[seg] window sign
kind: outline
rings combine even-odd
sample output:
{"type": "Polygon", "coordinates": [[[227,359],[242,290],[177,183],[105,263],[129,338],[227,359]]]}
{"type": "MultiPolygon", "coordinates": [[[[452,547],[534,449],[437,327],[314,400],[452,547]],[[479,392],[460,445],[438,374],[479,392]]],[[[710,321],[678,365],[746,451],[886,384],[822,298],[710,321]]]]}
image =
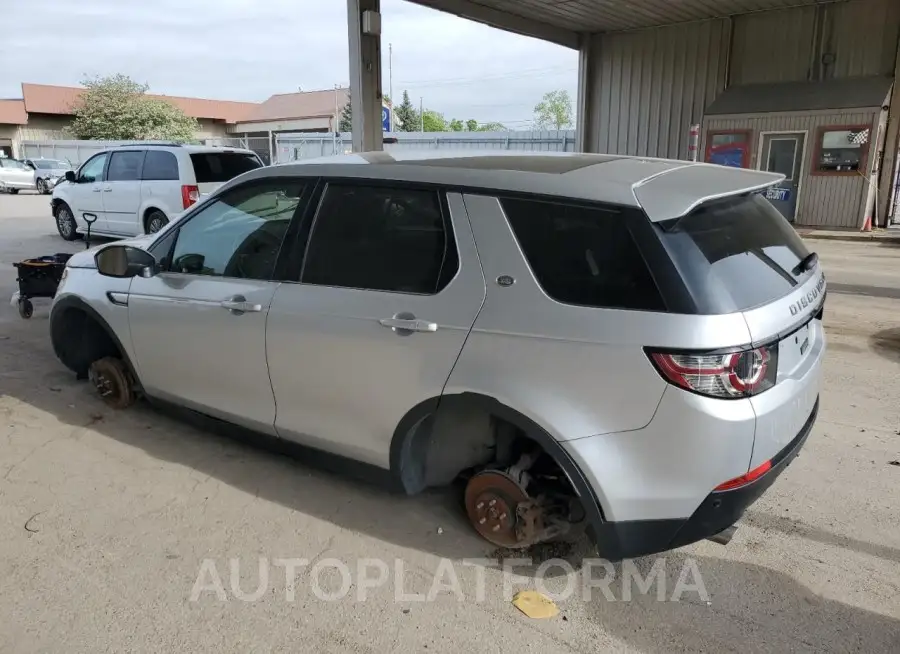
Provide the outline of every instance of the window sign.
{"type": "Polygon", "coordinates": [[[870,136],[870,129],[863,126],[859,127],[825,128],[820,131],[816,162],[816,171],[820,173],[845,173],[863,170],[870,136]]]}

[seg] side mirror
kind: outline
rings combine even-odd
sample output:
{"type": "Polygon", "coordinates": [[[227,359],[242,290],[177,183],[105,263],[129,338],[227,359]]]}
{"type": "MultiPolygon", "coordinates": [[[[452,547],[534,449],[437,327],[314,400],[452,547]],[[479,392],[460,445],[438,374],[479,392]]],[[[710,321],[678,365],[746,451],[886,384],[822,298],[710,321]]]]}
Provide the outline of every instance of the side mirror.
{"type": "Polygon", "coordinates": [[[152,255],[144,250],[128,245],[112,245],[99,251],[95,256],[95,263],[100,274],[108,277],[129,278],[137,276],[146,277],[151,277],[158,273],[158,263],[152,255]]]}
{"type": "Polygon", "coordinates": [[[76,181],[75,172],[71,170],[67,170],[64,176],[66,180],[67,181],[73,183],[77,182],[76,181]]]}

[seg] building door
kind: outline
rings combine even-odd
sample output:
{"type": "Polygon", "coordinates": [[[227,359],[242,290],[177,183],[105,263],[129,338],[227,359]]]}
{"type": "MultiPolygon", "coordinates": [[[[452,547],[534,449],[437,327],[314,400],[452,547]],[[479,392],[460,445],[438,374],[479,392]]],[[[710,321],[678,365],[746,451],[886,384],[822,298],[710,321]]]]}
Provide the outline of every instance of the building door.
{"type": "Polygon", "coordinates": [[[806,136],[804,132],[792,133],[766,133],[762,134],[758,163],[762,170],[784,174],[786,179],[765,191],[766,198],[792,223],[795,219],[799,195],[806,136]]]}

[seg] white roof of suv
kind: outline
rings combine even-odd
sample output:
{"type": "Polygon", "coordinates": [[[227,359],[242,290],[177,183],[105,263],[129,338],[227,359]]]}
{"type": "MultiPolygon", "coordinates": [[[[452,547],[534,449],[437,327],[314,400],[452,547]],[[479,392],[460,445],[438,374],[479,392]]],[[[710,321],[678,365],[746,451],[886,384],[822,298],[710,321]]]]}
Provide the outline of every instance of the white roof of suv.
{"type": "Polygon", "coordinates": [[[574,153],[489,151],[456,151],[430,152],[397,150],[389,152],[371,152],[319,158],[261,169],[251,174],[258,177],[301,175],[390,180],[437,184],[474,189],[529,193],[630,206],[642,207],[654,222],[684,215],[701,203],[709,200],[763,189],[784,180],[784,175],[760,171],[725,167],[711,164],[643,157],[574,153]]]}

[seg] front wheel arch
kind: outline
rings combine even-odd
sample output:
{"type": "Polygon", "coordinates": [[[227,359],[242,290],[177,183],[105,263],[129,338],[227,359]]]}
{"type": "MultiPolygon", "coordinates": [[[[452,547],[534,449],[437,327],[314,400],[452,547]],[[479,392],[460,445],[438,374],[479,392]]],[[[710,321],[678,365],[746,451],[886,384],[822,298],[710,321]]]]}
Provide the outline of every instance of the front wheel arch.
{"type": "Polygon", "coordinates": [[[58,359],[79,377],[86,376],[91,363],[105,356],[114,356],[122,359],[134,379],[138,380],[136,370],[120,340],[104,318],[94,309],[78,297],[68,296],[56,302],[51,310],[50,321],[51,344],[58,359]]]}

